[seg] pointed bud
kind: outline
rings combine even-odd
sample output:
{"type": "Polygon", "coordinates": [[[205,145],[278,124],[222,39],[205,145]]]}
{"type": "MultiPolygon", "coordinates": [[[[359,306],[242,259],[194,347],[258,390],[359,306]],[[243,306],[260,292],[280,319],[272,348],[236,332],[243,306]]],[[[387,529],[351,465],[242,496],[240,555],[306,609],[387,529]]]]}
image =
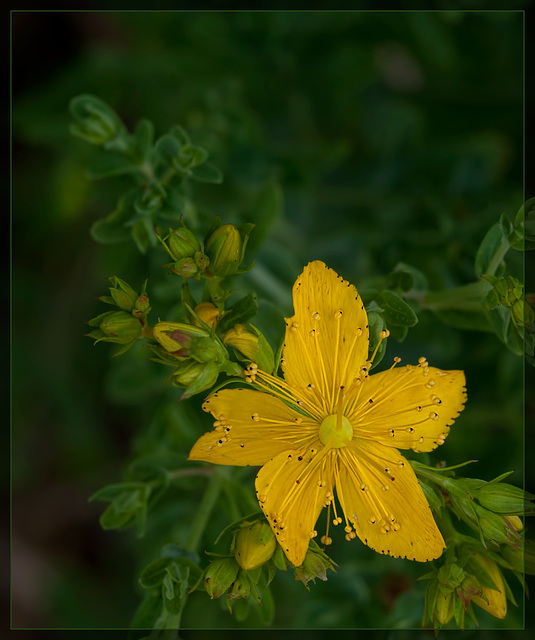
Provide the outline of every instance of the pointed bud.
{"type": "Polygon", "coordinates": [[[237,324],[232,328],[226,332],[223,338],[223,343],[231,346],[237,349],[242,354],[251,361],[256,362],[256,357],[258,350],[258,337],[241,324],[237,324]]]}
{"type": "Polygon", "coordinates": [[[193,258],[196,253],[200,250],[200,244],[192,232],[185,227],[179,227],[177,230],[169,229],[167,234],[161,236],[157,231],[156,235],[171,257],[175,262],[179,262],[185,258],[193,258]]]}
{"type": "Polygon", "coordinates": [[[174,377],[173,382],[176,385],[186,389],[179,400],[183,400],[208,389],[214,385],[219,375],[219,366],[213,362],[209,362],[205,364],[195,363],[174,377]]]}
{"type": "Polygon", "coordinates": [[[266,563],[272,557],[277,545],[275,537],[270,527],[265,523],[257,522],[251,526],[240,529],[236,537],[235,556],[238,563],[244,570],[252,570],[266,563]]]}
{"type": "Polygon", "coordinates": [[[308,583],[311,579],[314,583],[316,578],[326,581],[327,577],[326,570],[330,569],[334,571],[335,563],[319,548],[317,544],[311,541],[302,565],[294,569],[295,581],[302,581],[308,590],[308,583]]]}
{"type": "Polygon", "coordinates": [[[116,276],[109,278],[113,285],[109,290],[112,298],[116,306],[125,311],[130,311],[134,308],[138,295],[130,285],[116,276]]]}
{"type": "Polygon", "coordinates": [[[434,617],[442,626],[447,624],[452,618],[454,613],[453,604],[453,592],[443,593],[439,590],[437,594],[434,611],[434,617]]]}
{"type": "Polygon", "coordinates": [[[96,97],[88,94],[84,94],[76,97],[71,100],[69,107],[71,113],[76,122],[70,126],[71,133],[91,143],[99,145],[103,145],[115,139],[125,131],[124,126],[116,112],[107,104],[103,101],[96,97]]]}
{"type": "Polygon", "coordinates": [[[221,558],[211,562],[205,571],[204,580],[204,586],[210,598],[218,598],[228,589],[236,579],[239,570],[239,566],[234,558],[221,558]]]}
{"type": "Polygon", "coordinates": [[[134,308],[131,313],[137,318],[145,318],[149,313],[151,309],[149,305],[149,299],[146,293],[142,293],[141,295],[137,297],[134,308]]]}
{"type": "Polygon", "coordinates": [[[140,322],[130,314],[124,311],[118,311],[116,312],[109,312],[101,315],[89,321],[90,326],[98,326],[99,329],[90,333],[89,336],[97,339],[97,341],[105,341],[123,344],[127,344],[136,340],[141,337],[142,331],[142,326],[140,322]]]}
{"type": "Polygon", "coordinates": [[[474,552],[474,560],[489,574],[498,589],[492,589],[482,586],[482,595],[473,595],[472,602],[488,612],[495,617],[501,619],[505,618],[507,611],[507,605],[505,587],[501,573],[496,562],[487,556],[474,552]]]}
{"type": "MultiPolygon", "coordinates": [[[[197,316],[210,327],[214,328],[222,315],[219,310],[213,303],[209,302],[202,302],[196,306],[194,310],[197,316]]],[[[194,319],[195,326],[201,326],[196,319],[194,319]]]]}
{"type": "Polygon", "coordinates": [[[506,515],[522,515],[530,506],[530,500],[534,495],[525,492],[520,488],[506,483],[498,482],[487,482],[474,492],[472,492],[482,506],[496,513],[506,515]]]}
{"type": "Polygon", "coordinates": [[[237,272],[242,259],[242,240],[238,230],[233,224],[223,224],[217,228],[206,242],[205,251],[210,260],[210,271],[214,277],[224,277],[233,274],[237,272]]]}
{"type": "Polygon", "coordinates": [[[477,578],[471,575],[467,575],[457,590],[457,595],[461,600],[466,611],[470,603],[471,597],[482,594],[482,588],[477,578]]]}
{"type": "Polygon", "coordinates": [[[212,360],[218,360],[225,359],[226,354],[220,344],[214,339],[210,335],[205,329],[184,323],[162,322],[156,324],[153,330],[154,337],[161,345],[165,350],[180,357],[190,357],[199,362],[208,362],[212,360]]]}

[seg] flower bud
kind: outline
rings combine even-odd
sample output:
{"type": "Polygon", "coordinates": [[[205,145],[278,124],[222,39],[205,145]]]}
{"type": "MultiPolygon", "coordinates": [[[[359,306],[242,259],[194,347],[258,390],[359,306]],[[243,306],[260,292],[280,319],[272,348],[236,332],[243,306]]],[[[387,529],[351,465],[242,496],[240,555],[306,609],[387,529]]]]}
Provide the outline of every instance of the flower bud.
{"type": "Polygon", "coordinates": [[[151,309],[149,305],[149,299],[146,293],[142,293],[141,295],[137,297],[132,314],[137,318],[144,318],[147,316],[151,309]]]}
{"type": "Polygon", "coordinates": [[[184,258],[170,265],[163,265],[170,267],[170,272],[175,273],[185,278],[192,277],[198,275],[199,269],[193,258],[184,258]]]}
{"type": "Polygon", "coordinates": [[[256,357],[258,350],[258,337],[241,324],[237,324],[224,334],[223,339],[223,343],[234,347],[247,358],[256,363],[256,357]]]}
{"type": "Polygon", "coordinates": [[[105,341],[123,344],[127,344],[136,340],[141,337],[142,331],[142,327],[141,322],[125,311],[118,311],[116,312],[107,312],[89,321],[90,326],[98,326],[99,329],[90,333],[89,336],[97,339],[97,341],[105,341]]]}
{"type": "Polygon", "coordinates": [[[114,286],[109,289],[114,304],[122,310],[126,311],[130,311],[134,308],[138,295],[130,285],[116,276],[109,278],[114,286]]]}
{"type": "Polygon", "coordinates": [[[178,386],[186,389],[179,400],[185,399],[212,387],[219,375],[219,368],[217,364],[213,362],[209,362],[204,364],[198,363],[194,363],[185,370],[177,374],[173,379],[173,383],[178,386]]]}
{"type": "Polygon", "coordinates": [[[227,599],[232,600],[242,598],[248,598],[251,592],[251,581],[249,576],[245,571],[241,569],[238,574],[237,578],[232,584],[227,594],[227,599]]]}
{"type": "Polygon", "coordinates": [[[437,594],[434,610],[434,616],[440,625],[446,625],[452,618],[454,613],[453,602],[454,597],[451,591],[446,594],[444,594],[439,590],[437,594]]]}
{"type": "Polygon", "coordinates": [[[500,571],[495,561],[488,557],[474,551],[474,558],[489,575],[498,589],[492,589],[482,586],[482,594],[473,596],[472,600],[475,604],[488,612],[495,617],[501,619],[505,618],[507,610],[507,603],[504,582],[500,571]]]}
{"type": "Polygon", "coordinates": [[[165,350],[180,357],[191,357],[200,362],[207,362],[217,358],[220,354],[220,349],[215,341],[205,329],[184,323],[161,322],[156,324],[153,330],[154,337],[161,345],[165,350]]]}
{"type": "Polygon", "coordinates": [[[320,550],[318,546],[311,542],[302,565],[294,569],[295,581],[301,581],[308,588],[307,584],[311,580],[315,583],[316,577],[326,582],[327,578],[326,570],[330,569],[334,571],[335,564],[325,553],[320,550]]]}
{"type": "Polygon", "coordinates": [[[266,563],[272,557],[277,545],[275,537],[270,527],[265,523],[257,522],[249,527],[240,529],[236,537],[235,556],[238,563],[244,570],[252,570],[266,563]]]}
{"type": "Polygon", "coordinates": [[[205,251],[210,260],[210,270],[213,276],[224,277],[237,272],[242,259],[242,240],[238,230],[233,224],[223,224],[217,228],[206,242],[205,251]]]}
{"type": "Polygon", "coordinates": [[[236,579],[239,570],[239,566],[234,558],[221,558],[212,561],[205,571],[204,580],[204,586],[210,598],[218,598],[229,588],[236,579]]]}
{"type": "Polygon", "coordinates": [[[482,587],[476,577],[472,575],[467,575],[457,590],[457,595],[462,601],[465,610],[467,609],[470,603],[471,598],[476,595],[481,595],[482,591],[482,587]]]}
{"type": "Polygon", "coordinates": [[[115,139],[124,131],[124,126],[116,112],[106,103],[92,95],[85,94],[76,97],[71,100],[69,107],[70,111],[76,122],[70,126],[71,133],[93,144],[102,145],[115,139]]]}
{"type": "Polygon", "coordinates": [[[498,514],[511,515],[519,515],[524,513],[525,509],[529,504],[531,494],[527,494],[520,488],[506,483],[498,482],[488,482],[474,492],[474,496],[482,506],[498,514]]]}
{"type": "MultiPolygon", "coordinates": [[[[222,314],[219,310],[213,303],[209,302],[202,302],[196,306],[194,310],[197,316],[210,327],[213,328],[215,327],[222,314]]],[[[196,318],[194,318],[194,322],[196,326],[200,326],[196,318]]]]}
{"type": "Polygon", "coordinates": [[[193,258],[196,253],[200,250],[200,245],[193,233],[185,227],[179,227],[177,230],[169,229],[168,233],[163,238],[157,233],[156,235],[174,261],[178,262],[185,258],[193,258]]]}
{"type": "Polygon", "coordinates": [[[508,528],[512,530],[514,529],[515,531],[519,532],[523,530],[523,524],[521,520],[518,516],[504,516],[504,519],[508,528]]]}

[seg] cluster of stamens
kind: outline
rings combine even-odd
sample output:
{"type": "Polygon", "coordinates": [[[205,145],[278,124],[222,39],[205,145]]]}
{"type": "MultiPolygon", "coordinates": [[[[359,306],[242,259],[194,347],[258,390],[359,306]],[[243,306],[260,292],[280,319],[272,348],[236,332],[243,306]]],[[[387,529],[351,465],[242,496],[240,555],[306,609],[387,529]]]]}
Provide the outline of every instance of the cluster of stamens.
{"type": "Polygon", "coordinates": [[[244,369],[244,373],[246,381],[246,382],[251,383],[256,381],[256,375],[258,371],[258,365],[255,363],[251,363],[244,369]]]}

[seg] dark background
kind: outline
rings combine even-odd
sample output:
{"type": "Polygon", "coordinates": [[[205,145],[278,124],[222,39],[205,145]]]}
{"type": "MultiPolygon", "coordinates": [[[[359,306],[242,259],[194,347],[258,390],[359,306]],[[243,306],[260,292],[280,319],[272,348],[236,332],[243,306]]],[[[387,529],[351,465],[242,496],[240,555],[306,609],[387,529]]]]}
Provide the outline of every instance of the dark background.
{"type": "MultiPolygon", "coordinates": [[[[259,292],[266,334],[276,343],[278,308],[289,313],[291,283],[307,261],[321,258],[358,287],[390,272],[400,260],[425,271],[435,291],[474,281],[473,260],[482,237],[503,211],[513,218],[523,199],[522,12],[409,12],[331,13],[16,12],[12,14],[13,175],[12,244],[13,383],[12,450],[12,623],[14,627],[127,627],[141,594],[136,582],[140,567],[153,558],[154,537],[138,540],[132,532],[102,532],[97,520],[103,506],[86,501],[97,488],[120,479],[124,463],[146,446],[148,423],[155,440],[182,451],[207,425],[186,432],[154,427],[154,415],[177,400],[135,353],[112,361],[107,345],[92,346],[83,322],[103,311],[94,298],[105,293],[107,275],[117,274],[138,286],[147,275],[154,281],[161,309],[170,302],[163,279],[150,257],[140,256],[134,246],[97,246],[88,235],[91,222],[109,213],[128,184],[125,177],[91,183],[84,172],[94,149],[68,135],[68,102],[76,94],[90,92],[110,102],[131,128],[142,116],[153,120],[158,135],[178,122],[207,150],[226,176],[223,185],[198,188],[199,210],[233,222],[259,222],[266,239],[251,248],[258,263],[246,282],[259,292]],[[283,216],[263,223],[257,207],[265,187],[274,183],[283,193],[283,216]]],[[[425,312],[404,343],[389,345],[389,358],[399,353],[407,362],[424,353],[437,366],[466,369],[470,403],[442,453],[451,465],[475,457],[481,461],[470,474],[487,479],[514,468],[513,482],[522,483],[524,452],[522,415],[523,377],[521,362],[493,336],[447,327],[425,312]]],[[[418,569],[339,546],[337,559],[347,570],[312,589],[310,596],[288,576],[276,577],[289,603],[301,599],[298,613],[281,601],[280,626],[365,628],[398,621],[404,610],[417,610],[422,590],[409,594],[418,569]],[[405,601],[392,585],[407,585],[405,601]],[[351,593],[350,606],[339,605],[351,593]]],[[[191,603],[190,626],[232,625],[229,615],[201,597],[191,603]]],[[[522,260],[518,253],[510,262],[512,274],[521,277],[522,260]]],[[[507,626],[481,614],[482,626],[507,626]]],[[[512,611],[507,623],[516,627],[522,619],[512,611]]],[[[528,464],[526,486],[535,486],[528,464]]],[[[510,9],[525,9],[529,3],[515,2],[510,9]]]]}

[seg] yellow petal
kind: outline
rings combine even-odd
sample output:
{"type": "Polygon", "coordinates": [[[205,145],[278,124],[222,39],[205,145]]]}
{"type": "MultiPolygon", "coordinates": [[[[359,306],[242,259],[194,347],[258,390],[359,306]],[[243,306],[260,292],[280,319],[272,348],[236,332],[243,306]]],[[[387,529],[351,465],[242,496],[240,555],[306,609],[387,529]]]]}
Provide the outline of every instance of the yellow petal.
{"type": "Polygon", "coordinates": [[[345,281],[321,261],[314,261],[307,266],[294,285],[293,294],[294,315],[286,320],[286,331],[282,365],[286,381],[290,384],[308,390],[326,415],[335,413],[336,398],[340,385],[349,385],[366,361],[368,354],[369,335],[367,315],[360,297],[354,286],[345,281]]]}
{"type": "Polygon", "coordinates": [[[283,451],[293,447],[296,440],[311,442],[317,438],[317,426],[292,410],[280,400],[268,394],[247,389],[224,389],[208,397],[203,405],[203,409],[215,416],[214,430],[201,436],[192,449],[189,455],[189,460],[202,460],[217,464],[247,466],[260,466],[283,451]]]}
{"type": "Polygon", "coordinates": [[[417,452],[430,451],[443,443],[449,432],[450,426],[463,409],[466,400],[465,377],[463,371],[444,371],[433,367],[408,365],[410,367],[400,367],[369,376],[363,381],[358,395],[348,406],[346,414],[354,428],[355,435],[398,448],[405,449],[410,448],[417,452]]]}
{"type": "Polygon", "coordinates": [[[445,547],[442,536],[434,520],[429,506],[412,468],[396,449],[357,439],[349,445],[340,449],[339,468],[335,479],[337,496],[346,517],[355,527],[356,534],[366,544],[375,551],[395,557],[401,557],[422,562],[438,558],[445,547]]]}
{"type": "Polygon", "coordinates": [[[294,566],[299,566],[303,563],[314,528],[328,493],[332,491],[332,480],[329,471],[332,467],[327,458],[333,455],[331,450],[324,448],[322,452],[314,454],[315,449],[291,450],[280,454],[263,466],[256,478],[257,495],[262,509],[286,556],[294,566]]]}

